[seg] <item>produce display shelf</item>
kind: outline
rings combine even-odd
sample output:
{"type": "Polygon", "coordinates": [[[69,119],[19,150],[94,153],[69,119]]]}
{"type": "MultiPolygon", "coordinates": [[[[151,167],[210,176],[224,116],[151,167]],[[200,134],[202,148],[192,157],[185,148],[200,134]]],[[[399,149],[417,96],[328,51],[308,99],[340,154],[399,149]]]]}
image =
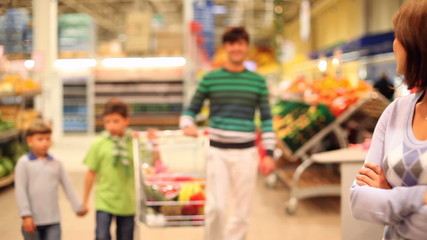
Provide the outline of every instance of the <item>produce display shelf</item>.
{"type": "Polygon", "coordinates": [[[4,92],[0,93],[0,98],[17,97],[17,96],[28,97],[33,97],[41,93],[41,90],[34,90],[32,91],[26,91],[22,93],[10,92],[4,92]]]}
{"type": "Polygon", "coordinates": [[[14,179],[14,174],[12,173],[8,175],[0,178],[0,187],[4,187],[9,185],[13,183],[14,179]]]}
{"type": "MultiPolygon", "coordinates": [[[[329,171],[324,169],[311,169],[303,173],[303,177],[300,178],[298,182],[298,187],[306,188],[311,187],[315,188],[320,186],[331,185],[340,185],[340,176],[329,171]]],[[[295,170],[291,169],[279,169],[278,173],[287,186],[292,186],[294,181],[294,176],[295,170]]]]}
{"type": "Polygon", "coordinates": [[[2,132],[0,132],[0,143],[3,143],[8,141],[19,136],[19,131],[15,129],[11,130],[9,130],[2,132]]]}

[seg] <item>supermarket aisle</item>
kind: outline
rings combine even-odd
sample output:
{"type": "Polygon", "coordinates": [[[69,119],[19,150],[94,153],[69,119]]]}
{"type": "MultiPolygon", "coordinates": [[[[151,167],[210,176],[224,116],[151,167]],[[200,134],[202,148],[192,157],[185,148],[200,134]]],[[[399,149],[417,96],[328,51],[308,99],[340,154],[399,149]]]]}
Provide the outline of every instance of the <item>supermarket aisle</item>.
{"type": "MultiPolygon", "coordinates": [[[[295,216],[288,216],[284,214],[283,205],[289,194],[288,190],[280,186],[274,190],[265,188],[260,178],[258,182],[256,195],[253,204],[253,210],[250,221],[250,228],[247,240],[257,240],[261,239],[272,240],[299,240],[303,239],[330,240],[340,240],[340,227],[339,198],[320,198],[302,201],[295,216]]],[[[68,136],[55,143],[51,153],[60,156],[79,196],[82,196],[85,168],[81,163],[86,150],[93,140],[93,136],[68,136]]],[[[84,218],[78,218],[71,210],[71,208],[63,193],[60,197],[62,216],[62,222],[63,240],[86,239],[93,239],[94,223],[94,215],[93,208],[84,218]]],[[[0,238],[7,240],[21,239],[20,230],[20,221],[14,195],[13,186],[0,190],[0,238]]],[[[172,239],[203,240],[203,229],[199,227],[173,228],[147,228],[141,225],[141,239],[152,239],[167,240],[172,239]]]]}

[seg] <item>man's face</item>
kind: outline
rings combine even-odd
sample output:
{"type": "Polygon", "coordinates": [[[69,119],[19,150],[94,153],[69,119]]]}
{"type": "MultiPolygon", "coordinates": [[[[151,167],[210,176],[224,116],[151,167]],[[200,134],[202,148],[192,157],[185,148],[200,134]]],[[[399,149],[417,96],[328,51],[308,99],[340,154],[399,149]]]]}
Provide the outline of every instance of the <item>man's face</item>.
{"type": "Polygon", "coordinates": [[[247,56],[249,48],[247,41],[244,40],[244,39],[240,39],[235,42],[228,42],[224,43],[224,48],[227,53],[229,61],[234,64],[243,64],[247,56]]]}

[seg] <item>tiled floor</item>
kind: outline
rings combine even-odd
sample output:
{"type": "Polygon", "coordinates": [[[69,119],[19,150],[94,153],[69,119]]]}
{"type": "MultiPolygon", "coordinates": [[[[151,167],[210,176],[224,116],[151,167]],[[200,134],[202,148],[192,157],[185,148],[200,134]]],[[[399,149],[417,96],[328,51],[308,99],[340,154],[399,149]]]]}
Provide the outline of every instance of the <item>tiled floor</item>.
{"type": "MultiPolygon", "coordinates": [[[[337,240],[341,238],[340,227],[340,219],[339,198],[317,198],[300,202],[297,213],[293,216],[286,215],[284,211],[284,204],[289,195],[288,189],[280,185],[275,189],[266,189],[260,177],[255,195],[247,240],[303,240],[307,239],[324,240],[337,240]]],[[[82,197],[85,167],[80,163],[94,136],[67,136],[56,142],[51,152],[56,156],[61,158],[78,194],[82,197]]],[[[89,239],[94,239],[94,213],[93,208],[83,219],[75,216],[64,194],[60,194],[60,203],[62,214],[62,240],[89,239]]],[[[0,240],[13,240],[22,239],[20,233],[20,220],[14,196],[14,190],[12,186],[0,190],[0,240]]],[[[165,240],[172,239],[203,240],[203,228],[199,227],[164,228],[148,228],[140,223],[140,239],[152,239],[165,240]]]]}

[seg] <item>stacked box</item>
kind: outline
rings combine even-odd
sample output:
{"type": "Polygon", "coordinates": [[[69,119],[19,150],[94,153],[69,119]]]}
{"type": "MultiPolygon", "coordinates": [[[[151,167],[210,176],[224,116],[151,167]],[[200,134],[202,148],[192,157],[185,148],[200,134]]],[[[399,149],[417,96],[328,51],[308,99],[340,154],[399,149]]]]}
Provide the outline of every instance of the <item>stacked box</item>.
{"type": "Polygon", "coordinates": [[[72,77],[65,77],[62,79],[63,83],[63,127],[65,132],[83,132],[88,130],[88,118],[87,116],[89,111],[87,103],[87,83],[88,79],[83,76],[74,76],[72,77]]]}
{"type": "Polygon", "coordinates": [[[27,9],[19,8],[13,9],[8,9],[6,13],[5,24],[4,23],[5,28],[4,32],[5,36],[5,53],[9,54],[24,53],[24,32],[28,31],[28,27],[30,20],[29,15],[27,9]]]}
{"type": "Polygon", "coordinates": [[[159,55],[166,55],[166,56],[170,55],[174,55],[179,56],[180,52],[182,55],[183,49],[183,34],[179,32],[158,31],[155,33],[156,39],[156,50],[159,55]]]}
{"type": "Polygon", "coordinates": [[[126,50],[129,52],[145,52],[149,50],[150,42],[150,34],[152,18],[151,13],[147,12],[131,12],[127,14],[126,21],[126,32],[127,36],[126,45],[126,50]]]}
{"type": "Polygon", "coordinates": [[[88,57],[93,50],[95,42],[94,39],[94,29],[95,27],[91,17],[85,14],[77,13],[79,14],[62,14],[59,18],[59,33],[58,31],[59,39],[58,38],[59,45],[59,49],[61,56],[67,56],[70,58],[75,58],[88,57]],[[75,56],[76,53],[79,56],[75,56]]]}
{"type": "Polygon", "coordinates": [[[203,38],[203,43],[204,49],[210,58],[212,58],[215,52],[215,21],[213,12],[214,2],[212,1],[195,1],[193,3],[194,17],[195,21],[199,23],[202,27],[202,31],[201,34],[203,38]]]}
{"type": "Polygon", "coordinates": [[[0,45],[5,45],[6,43],[6,32],[5,34],[6,26],[6,16],[0,16],[0,45]]]}

